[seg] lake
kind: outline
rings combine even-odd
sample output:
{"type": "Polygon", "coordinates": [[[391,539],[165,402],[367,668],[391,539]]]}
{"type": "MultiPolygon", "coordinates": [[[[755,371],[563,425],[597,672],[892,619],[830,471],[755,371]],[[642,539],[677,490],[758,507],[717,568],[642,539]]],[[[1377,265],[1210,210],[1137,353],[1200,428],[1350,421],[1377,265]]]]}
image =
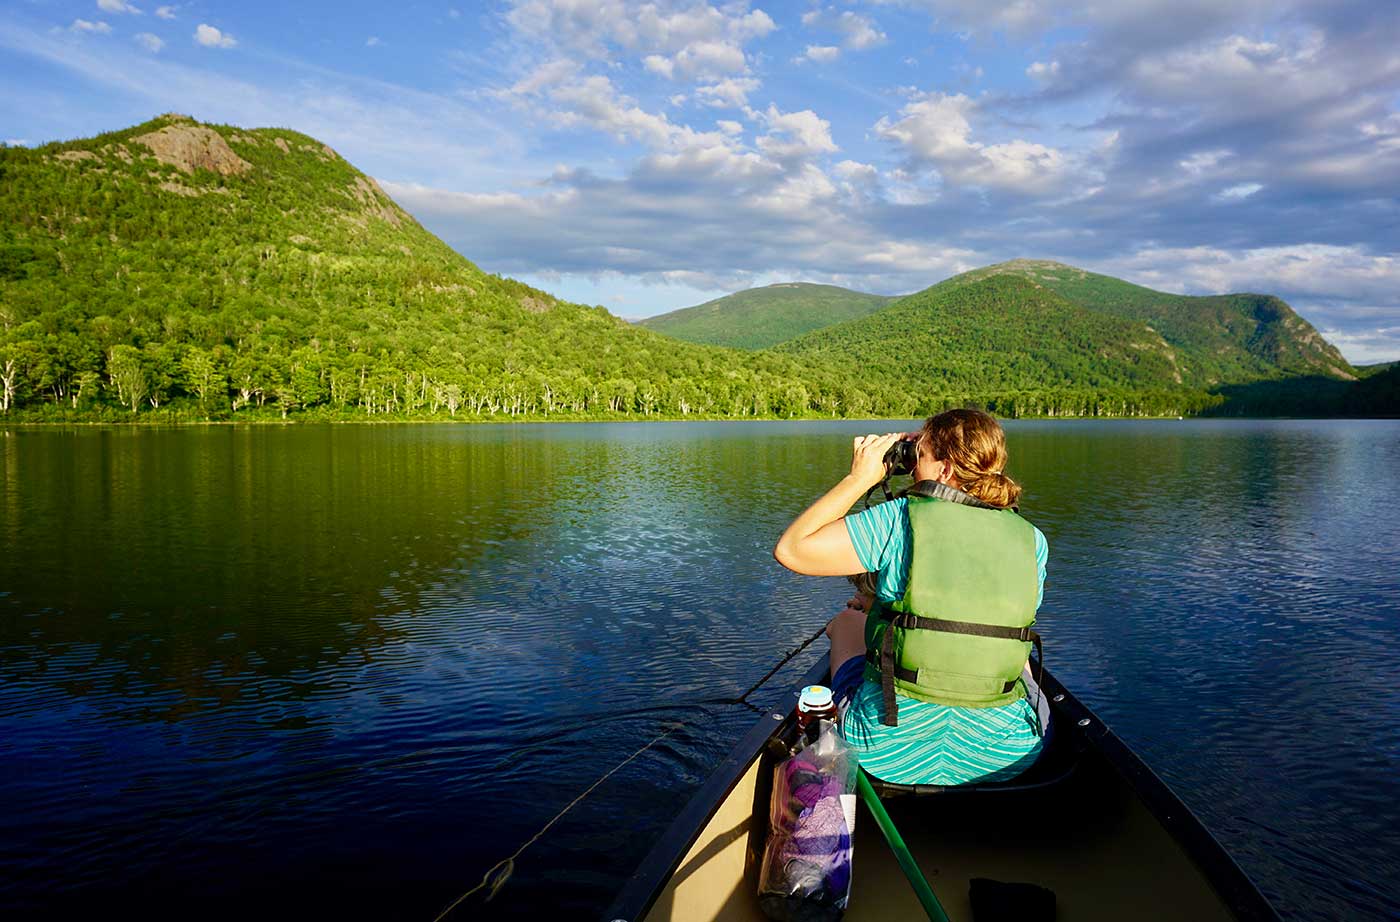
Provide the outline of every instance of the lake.
{"type": "MultiPolygon", "coordinates": [[[[772,562],[771,546],[788,521],[848,469],[851,436],[914,424],[831,422],[0,429],[0,915],[9,918],[123,917],[432,919],[606,771],[677,721],[683,727],[624,767],[526,850],[494,900],[464,902],[452,919],[595,918],[711,767],[755,718],[752,709],[726,703],[838,610],[848,594],[844,580],[796,577],[772,562]]],[[[1047,534],[1051,553],[1041,623],[1049,667],[1170,783],[1287,917],[1395,918],[1400,908],[1400,716],[1400,421],[1030,421],[1007,423],[1012,474],[1027,487],[1021,511],[1047,534]]],[[[778,702],[818,653],[816,645],[753,697],[760,706],[778,702]]]]}

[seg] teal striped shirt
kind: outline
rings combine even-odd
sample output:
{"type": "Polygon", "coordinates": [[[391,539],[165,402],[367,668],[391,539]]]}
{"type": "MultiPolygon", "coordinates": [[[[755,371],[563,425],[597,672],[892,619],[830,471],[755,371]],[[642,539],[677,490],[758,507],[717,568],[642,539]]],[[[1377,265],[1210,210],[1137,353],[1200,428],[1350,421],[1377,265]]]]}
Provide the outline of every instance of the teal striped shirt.
{"type": "MultiPolygon", "coordinates": [[[[865,680],[857,692],[842,722],[845,738],[857,750],[861,765],[874,776],[893,783],[950,785],[1010,779],[1025,770],[1040,753],[1042,742],[1034,707],[1026,698],[997,708],[960,708],[900,697],[898,727],[881,724],[882,704],[879,684],[865,680]]],[[[907,584],[912,540],[906,500],[899,498],[846,517],[847,530],[862,567],[876,575],[876,597],[888,603],[903,598],[907,584]]],[[[1037,607],[1042,599],[1049,547],[1043,534],[1035,528],[1035,552],[1040,586],[1037,607]]]]}

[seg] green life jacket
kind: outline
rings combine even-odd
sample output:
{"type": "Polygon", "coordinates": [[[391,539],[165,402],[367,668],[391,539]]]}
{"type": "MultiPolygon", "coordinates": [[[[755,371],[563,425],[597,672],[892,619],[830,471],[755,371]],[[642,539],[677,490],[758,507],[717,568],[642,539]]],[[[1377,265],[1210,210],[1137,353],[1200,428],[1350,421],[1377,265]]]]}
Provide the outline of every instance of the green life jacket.
{"type": "MultiPolygon", "coordinates": [[[[1020,675],[1033,644],[1039,647],[1039,635],[1033,631],[1039,586],[1033,526],[1012,510],[994,509],[962,494],[954,501],[910,494],[907,507],[912,537],[907,588],[901,601],[872,606],[866,622],[867,678],[881,683],[884,694],[884,724],[897,725],[896,692],[912,698],[947,705],[976,708],[1003,706],[1026,695],[1020,675]]],[[[956,494],[944,486],[944,495],[956,494]]]]}

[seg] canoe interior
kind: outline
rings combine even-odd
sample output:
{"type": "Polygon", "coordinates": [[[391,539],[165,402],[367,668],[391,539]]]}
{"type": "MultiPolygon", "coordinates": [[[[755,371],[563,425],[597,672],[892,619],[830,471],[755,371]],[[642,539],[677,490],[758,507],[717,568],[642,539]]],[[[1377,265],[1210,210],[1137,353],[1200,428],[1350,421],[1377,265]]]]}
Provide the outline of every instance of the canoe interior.
{"type": "MultiPolygon", "coordinates": [[[[1154,798],[1150,785],[1145,797],[1108,747],[1093,739],[1093,718],[1087,731],[1078,726],[1083,707],[1070,698],[1055,709],[1061,728],[1059,760],[1074,770],[1048,773],[1051,783],[1033,790],[891,796],[883,802],[952,921],[972,922],[968,882],[975,877],[1034,883],[1054,891],[1060,922],[1139,918],[1197,920],[1277,918],[1270,907],[1184,807],[1129,753],[1132,760],[1166,796],[1154,798]]],[[[709,802],[715,810],[674,868],[642,917],[649,922],[760,922],[765,918],[756,906],[757,871],[764,843],[774,759],[763,750],[736,763],[732,787],[709,802]]],[[[845,918],[851,921],[924,919],[919,903],[863,804],[857,814],[852,899],[845,918]]],[[[1099,729],[1115,747],[1123,747],[1106,727],[1099,729]]]]}

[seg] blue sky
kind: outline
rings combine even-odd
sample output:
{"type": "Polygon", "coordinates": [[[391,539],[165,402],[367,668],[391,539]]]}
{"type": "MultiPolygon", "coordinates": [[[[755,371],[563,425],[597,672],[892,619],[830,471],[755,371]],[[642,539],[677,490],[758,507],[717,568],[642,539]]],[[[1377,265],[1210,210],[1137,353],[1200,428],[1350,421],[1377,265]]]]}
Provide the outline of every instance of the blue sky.
{"type": "Polygon", "coordinates": [[[427,226],[485,269],[521,278],[561,296],[638,318],[770,281],[818,280],[886,294],[917,290],[956,272],[1018,256],[1050,258],[1176,292],[1266,291],[1284,296],[1357,363],[1400,358],[1400,3],[1378,0],[1088,0],[1084,2],[941,0],[710,3],[661,0],[506,0],[476,4],[152,3],[139,0],[9,0],[0,12],[0,140],[30,145],[128,126],[168,110],[247,127],[288,126],[322,139],[371,175],[427,226]]]}

